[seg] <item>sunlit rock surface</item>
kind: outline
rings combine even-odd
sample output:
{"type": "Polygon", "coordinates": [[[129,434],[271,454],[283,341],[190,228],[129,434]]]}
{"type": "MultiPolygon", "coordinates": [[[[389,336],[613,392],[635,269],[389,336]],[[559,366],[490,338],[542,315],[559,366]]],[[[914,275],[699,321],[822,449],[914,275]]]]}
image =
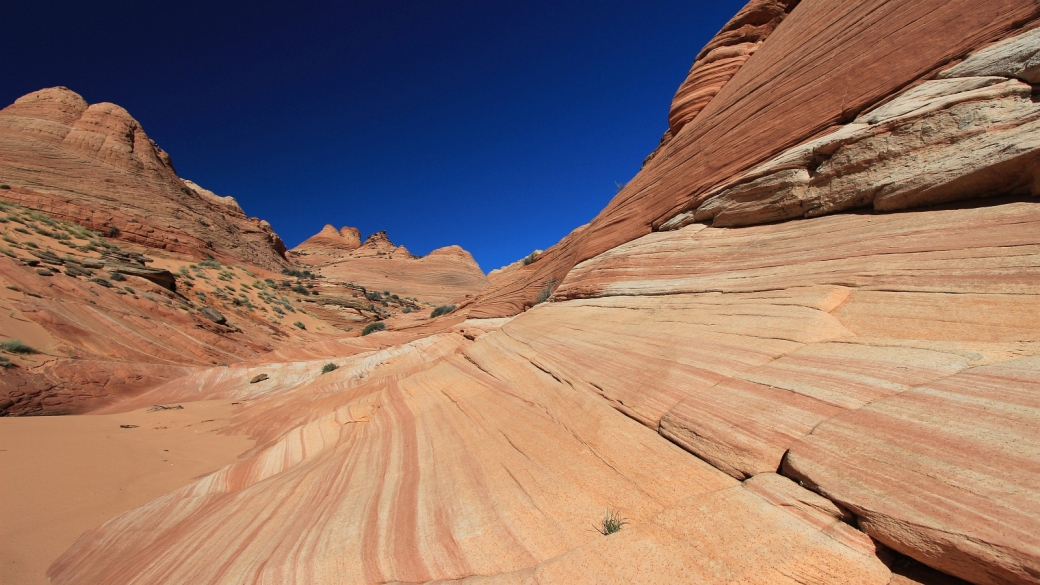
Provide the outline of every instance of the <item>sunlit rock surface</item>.
{"type": "MultiPolygon", "coordinates": [[[[1028,80],[1039,5],[1025,1],[888,3],[804,0],[792,9],[703,109],[684,125],[599,217],[542,254],[496,273],[474,299],[459,294],[457,311],[438,319],[409,314],[386,320],[389,330],[357,338],[290,344],[225,367],[201,368],[105,408],[109,413],[173,401],[232,399],[241,404],[228,428],[257,440],[240,461],[85,533],[49,570],[52,583],[466,583],[470,584],[681,583],[901,584],[965,581],[984,584],[1040,584],[1040,238],[1040,202],[1035,197],[1035,98],[1028,80]],[[602,535],[604,514],[623,519],[619,532],[602,535]]],[[[313,265],[324,273],[352,266],[420,262],[379,233],[360,245],[333,228],[307,246],[351,254],[349,261],[313,265]]]]}
{"type": "Polygon", "coordinates": [[[233,199],[220,197],[176,176],[170,157],[147,136],[139,123],[122,107],[108,103],[88,105],[81,96],[63,86],[32,92],[0,111],[0,182],[16,188],[3,193],[0,197],[128,242],[194,259],[203,259],[210,255],[223,261],[247,263],[277,271],[286,266],[284,245],[266,221],[247,217],[233,199]]]}
{"type": "Polygon", "coordinates": [[[372,234],[362,244],[356,228],[345,227],[338,231],[328,224],[322,231],[308,239],[289,252],[289,257],[299,265],[308,267],[333,281],[354,283],[370,290],[384,291],[436,304],[446,303],[467,295],[475,295],[487,285],[487,279],[479,266],[467,251],[456,245],[439,248],[422,257],[413,256],[405,247],[394,245],[383,231],[372,234]]]}

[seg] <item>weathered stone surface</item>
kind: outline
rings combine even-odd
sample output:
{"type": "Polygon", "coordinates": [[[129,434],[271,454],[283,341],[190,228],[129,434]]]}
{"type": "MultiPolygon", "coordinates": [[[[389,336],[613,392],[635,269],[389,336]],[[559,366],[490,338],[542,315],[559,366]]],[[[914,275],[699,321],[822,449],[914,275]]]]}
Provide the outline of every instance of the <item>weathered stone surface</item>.
{"type": "Polygon", "coordinates": [[[1035,488],[1040,466],[1040,358],[1030,357],[970,369],[893,396],[825,422],[792,447],[784,469],[856,513],[861,528],[882,543],[948,573],[976,583],[1036,583],[1040,578],[1040,492],[1035,488]]]}
{"type": "Polygon", "coordinates": [[[672,136],[678,134],[682,127],[695,118],[797,4],[799,0],[751,0],[699,53],[686,79],[677,91],[669,113],[669,131],[672,136]]]}
{"type": "Polygon", "coordinates": [[[328,259],[306,258],[308,256],[323,256],[334,259],[340,258],[344,252],[349,252],[355,250],[361,246],[360,234],[356,227],[344,227],[338,230],[328,223],[319,233],[312,236],[293,249],[292,253],[295,260],[308,264],[321,264],[328,259]]]}
{"type": "Polygon", "coordinates": [[[164,269],[154,268],[133,264],[128,264],[113,262],[108,262],[106,265],[107,269],[113,273],[120,273],[126,275],[136,276],[150,281],[169,290],[176,290],[176,280],[173,274],[169,271],[164,269]]]}
{"type": "Polygon", "coordinates": [[[530,359],[531,350],[489,324],[476,324],[487,330],[471,339],[453,332],[337,361],[338,370],[318,376],[326,358],[294,363],[276,362],[214,369],[138,397],[143,404],[169,398],[235,396],[250,404],[235,418],[239,429],[259,438],[253,456],[87,533],[49,571],[53,583],[111,583],[156,578],[205,582],[236,580],[323,583],[418,583],[447,579],[512,584],[520,576],[541,583],[651,583],[758,579],[781,583],[888,583],[892,575],[872,553],[865,535],[842,535],[834,519],[786,511],[790,499],[815,500],[791,487],[749,490],[611,408],[596,395],[554,377],[530,359]],[[620,508],[630,523],[620,533],[604,538],[589,528],[608,509],[620,508]],[[207,548],[208,563],[184,562],[182,555],[196,550],[201,533],[209,543],[236,543],[207,548]],[[242,372],[262,366],[271,379],[263,385],[250,385],[242,372]],[[302,554],[291,542],[312,542],[313,552],[302,554]],[[131,529],[136,538],[112,538],[131,529]]]}
{"type": "Polygon", "coordinates": [[[469,295],[475,295],[486,286],[487,280],[479,266],[468,252],[458,246],[439,248],[420,258],[413,256],[405,247],[394,245],[383,230],[371,235],[361,245],[356,228],[343,227],[338,233],[330,224],[289,252],[290,259],[302,266],[318,272],[330,281],[353,283],[374,291],[389,291],[402,297],[414,297],[421,301],[442,304],[469,295]]]}
{"type": "Polygon", "coordinates": [[[150,139],[135,119],[124,109],[108,102],[88,106],[79,94],[58,86],[28,94],[0,112],[0,179],[13,188],[3,191],[3,198],[122,240],[195,259],[203,259],[208,254],[229,262],[242,262],[277,270],[286,266],[284,245],[266,222],[246,216],[237,205],[178,178],[168,155],[150,139]]]}
{"type": "Polygon", "coordinates": [[[937,69],[989,43],[1006,37],[1025,23],[1036,23],[1040,8],[1031,0],[966,0],[895,3],[882,0],[856,0],[836,3],[828,0],[802,0],[700,113],[682,129],[591,223],[581,236],[560,242],[518,280],[484,292],[471,309],[471,317],[491,317],[517,314],[530,305],[549,279],[561,280],[573,266],[644,235],[685,209],[696,209],[715,188],[772,159],[785,150],[819,136],[852,119],[916,82],[932,76],[937,69]]]}
{"type": "Polygon", "coordinates": [[[868,205],[885,212],[965,199],[1016,193],[1040,195],[1040,106],[1033,102],[1031,86],[995,76],[928,81],[848,125],[813,141],[798,146],[713,193],[692,214],[688,212],[665,223],[661,229],[674,229],[695,221],[709,221],[720,227],[750,225],[801,217],[812,217],[868,205]]]}
{"type": "Polygon", "coordinates": [[[976,52],[957,65],[939,73],[938,77],[944,78],[998,76],[1018,79],[1033,84],[1040,83],[1040,26],[1027,32],[1017,35],[976,52]]]}
{"type": "Polygon", "coordinates": [[[215,323],[220,324],[225,324],[227,320],[225,316],[215,309],[211,307],[202,307],[199,312],[205,317],[215,323]]]}

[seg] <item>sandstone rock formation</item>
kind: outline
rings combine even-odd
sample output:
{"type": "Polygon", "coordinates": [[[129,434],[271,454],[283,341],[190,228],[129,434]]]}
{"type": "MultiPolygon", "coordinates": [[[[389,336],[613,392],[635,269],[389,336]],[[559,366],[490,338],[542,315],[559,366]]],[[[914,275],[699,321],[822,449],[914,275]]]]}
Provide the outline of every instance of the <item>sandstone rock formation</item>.
{"type": "Polygon", "coordinates": [[[13,188],[2,193],[2,198],[94,230],[117,239],[197,260],[212,256],[227,262],[243,262],[277,271],[286,266],[285,246],[266,221],[247,217],[232,198],[221,197],[177,177],[168,154],[156,145],[145,133],[140,124],[123,108],[107,103],[88,105],[79,94],[58,86],[28,94],[0,112],[0,182],[13,188]]]}
{"type": "Polygon", "coordinates": [[[1040,300],[1040,206],[1030,201],[994,201],[991,205],[876,216],[848,214],[733,230],[699,225],[648,235],[576,267],[556,291],[556,301],[490,326],[473,321],[443,333],[380,349],[380,333],[340,347],[325,347],[193,374],[119,406],[125,408],[169,400],[232,398],[248,404],[235,420],[261,447],[250,458],[88,533],[51,569],[54,582],[120,582],[164,576],[201,582],[276,579],[292,582],[418,583],[483,575],[463,582],[513,583],[754,582],[889,583],[892,577],[867,537],[954,575],[979,583],[1028,583],[1039,562],[1034,526],[1040,506],[1029,487],[1040,475],[1035,361],[1040,300]],[[605,539],[588,529],[606,509],[621,508],[631,524],[605,539]],[[218,548],[211,564],[182,561],[204,533],[209,542],[237,542],[218,548]],[[316,551],[305,558],[287,544],[311,541],[316,551]],[[329,358],[337,360],[337,371],[317,375],[329,358]],[[271,377],[260,386],[248,383],[259,372],[271,377]],[[673,442],[696,457],[676,457],[673,442]],[[115,538],[131,530],[138,539],[115,538]]]}
{"type": "Polygon", "coordinates": [[[878,211],[893,211],[985,196],[1021,194],[1040,196],[1040,106],[1032,100],[1033,87],[1020,81],[991,76],[929,80],[826,135],[786,151],[773,160],[712,191],[699,206],[664,223],[661,229],[672,229],[697,221],[711,221],[718,226],[739,226],[802,217],[812,217],[870,205],[878,211]]]}
{"type": "Polygon", "coordinates": [[[345,227],[337,232],[333,226],[327,224],[322,231],[308,239],[289,252],[289,258],[299,265],[314,268],[325,278],[333,282],[353,283],[374,291],[388,291],[402,297],[409,297],[433,304],[445,303],[467,295],[474,295],[486,287],[487,279],[470,254],[459,246],[452,246],[436,249],[424,257],[414,257],[405,247],[394,245],[383,230],[371,235],[361,244],[357,228],[345,227]]]}
{"type": "Polygon", "coordinates": [[[918,81],[924,81],[954,61],[990,44],[1035,27],[1040,8],[1028,0],[981,2],[962,0],[943,2],[932,0],[909,5],[878,0],[857,0],[835,3],[824,0],[802,0],[713,98],[594,219],[581,237],[571,238],[547,250],[545,257],[519,282],[483,293],[469,315],[484,317],[510,316],[531,306],[546,282],[563,277],[574,265],[644,235],[686,209],[696,209],[714,189],[768,161],[786,150],[837,129],[918,81]]]}
{"type": "MultiPolygon", "coordinates": [[[[777,26],[769,18],[773,30],[731,79],[590,225],[579,227],[551,250],[494,274],[489,287],[443,320],[394,317],[385,332],[288,344],[224,367],[200,367],[101,409],[111,412],[176,401],[232,399],[242,403],[228,430],[257,440],[241,460],[87,532],[50,567],[52,583],[453,583],[510,585],[672,583],[893,584],[947,582],[1034,585],[1040,582],[1040,205],[1036,197],[1035,101],[1030,82],[1040,5],[1025,1],[885,3],[879,0],[802,0],[777,26]],[[615,535],[598,532],[605,512],[622,514],[626,522],[615,535]]],[[[432,280],[407,263],[467,259],[461,248],[415,259],[379,233],[350,250],[335,245],[350,238],[330,227],[291,257],[340,283],[381,263],[428,287],[432,280]]]]}
{"type": "Polygon", "coordinates": [[[319,233],[312,236],[291,251],[295,260],[307,264],[321,264],[340,257],[345,252],[350,252],[359,248],[362,244],[359,231],[355,228],[344,227],[337,231],[331,224],[327,224],[319,233]],[[309,256],[321,256],[324,258],[313,258],[309,256]]]}
{"type": "Polygon", "coordinates": [[[151,257],[116,245],[70,222],[0,201],[0,314],[0,343],[17,338],[39,352],[35,354],[4,354],[6,366],[0,376],[0,415],[63,414],[87,411],[136,394],[202,367],[254,358],[283,344],[342,331],[307,308],[314,292],[256,268],[225,266],[211,259],[196,265],[154,253],[151,257]],[[311,330],[291,326],[298,320],[311,330]]]}
{"type": "Polygon", "coordinates": [[[675,136],[688,123],[695,118],[760,46],[800,0],[753,0],[731,19],[722,29],[699,53],[686,79],[678,89],[672,103],[668,118],[670,135],[675,136]]]}

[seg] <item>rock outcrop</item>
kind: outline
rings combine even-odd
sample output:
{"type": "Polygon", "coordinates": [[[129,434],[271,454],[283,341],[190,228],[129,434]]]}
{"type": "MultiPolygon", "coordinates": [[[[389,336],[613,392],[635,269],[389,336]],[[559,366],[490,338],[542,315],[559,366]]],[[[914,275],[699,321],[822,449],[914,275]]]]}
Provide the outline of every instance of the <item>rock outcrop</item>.
{"type": "Polygon", "coordinates": [[[1032,100],[1033,88],[1028,84],[1004,77],[986,76],[927,81],[826,135],[793,148],[728,184],[711,192],[695,210],[689,210],[664,223],[661,229],[673,229],[693,222],[710,221],[717,226],[749,225],[801,217],[811,217],[867,206],[879,211],[893,211],[973,198],[1011,194],[1040,195],[1040,106],[1032,100]]]}
{"type": "Polygon", "coordinates": [[[212,260],[193,264],[140,249],[122,248],[70,222],[0,201],[0,343],[18,338],[37,353],[5,353],[0,378],[0,415],[65,414],[84,412],[139,394],[155,386],[204,367],[258,357],[280,346],[339,332],[338,323],[310,311],[310,299],[325,298],[258,267],[226,266],[212,260]],[[291,326],[298,321],[311,329],[291,326]]]}
{"type": "Polygon", "coordinates": [[[289,252],[289,258],[299,265],[314,269],[330,282],[352,283],[373,291],[388,291],[401,297],[408,297],[435,304],[450,302],[456,298],[475,295],[487,285],[487,279],[479,266],[468,252],[458,246],[450,246],[434,250],[424,257],[413,256],[405,247],[394,245],[383,230],[372,234],[361,244],[357,228],[345,227],[338,231],[332,225],[326,225],[322,231],[308,239],[289,252]]]}
{"type": "Polygon", "coordinates": [[[649,233],[685,209],[697,209],[714,189],[771,160],[784,151],[835,130],[914,84],[932,78],[942,69],[977,50],[1036,26],[1040,7],[1028,0],[997,0],[990,2],[928,0],[909,5],[878,0],[857,0],[835,3],[824,0],[802,0],[710,101],[626,186],[590,224],[582,236],[556,244],[520,281],[482,293],[469,315],[487,317],[513,315],[532,305],[549,280],[560,280],[574,265],[649,233]]]}
{"type": "Polygon", "coordinates": [[[27,94],[0,112],[0,182],[13,188],[0,193],[0,198],[64,219],[119,240],[199,260],[211,256],[227,262],[243,262],[277,271],[286,266],[284,245],[267,222],[246,216],[233,198],[219,196],[177,177],[168,154],[148,137],[139,123],[124,108],[108,103],[88,105],[79,94],[60,86],[27,94]]]}
{"type": "Polygon", "coordinates": [[[350,252],[359,248],[362,244],[359,231],[352,227],[344,227],[338,230],[328,223],[321,231],[303,242],[292,250],[293,258],[299,262],[312,265],[318,265],[341,257],[344,252],[350,252]]]}
{"type": "MultiPolygon", "coordinates": [[[[1040,5],[1023,0],[890,2],[803,0],[798,5],[752,2],[734,36],[772,30],[731,78],[597,218],[545,252],[495,274],[488,288],[443,319],[389,320],[366,337],[293,343],[225,367],[202,367],[103,409],[111,412],[187,400],[231,399],[242,402],[229,429],[257,440],[241,460],[83,534],[49,569],[52,583],[452,583],[517,585],[670,583],[892,584],[964,580],[979,584],[1040,584],[1040,207],[1036,194],[1035,97],[1030,82],[1040,5]],[[611,534],[604,513],[621,521],[611,534]]],[[[330,227],[291,257],[340,283],[378,269],[429,287],[433,280],[415,266],[473,262],[462,249],[445,249],[418,260],[379,233],[348,251],[331,243],[351,239],[330,227]]]]}
{"type": "Polygon", "coordinates": [[[753,0],[735,16],[721,30],[699,53],[686,78],[675,94],[668,117],[670,135],[675,136],[688,123],[695,118],[761,45],[800,0],[753,0]]]}

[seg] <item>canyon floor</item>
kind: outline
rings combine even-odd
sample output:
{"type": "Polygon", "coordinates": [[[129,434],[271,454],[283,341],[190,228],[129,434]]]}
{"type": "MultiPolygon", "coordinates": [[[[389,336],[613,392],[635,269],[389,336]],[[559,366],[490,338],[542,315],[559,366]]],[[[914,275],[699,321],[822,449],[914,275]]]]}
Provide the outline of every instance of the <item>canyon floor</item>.
{"type": "Polygon", "coordinates": [[[245,436],[220,433],[228,424],[234,407],[229,400],[178,404],[176,409],[146,408],[116,415],[0,418],[0,469],[4,470],[0,486],[0,499],[8,503],[0,507],[0,582],[10,585],[47,585],[46,569],[82,532],[233,462],[253,445],[245,436]]]}

